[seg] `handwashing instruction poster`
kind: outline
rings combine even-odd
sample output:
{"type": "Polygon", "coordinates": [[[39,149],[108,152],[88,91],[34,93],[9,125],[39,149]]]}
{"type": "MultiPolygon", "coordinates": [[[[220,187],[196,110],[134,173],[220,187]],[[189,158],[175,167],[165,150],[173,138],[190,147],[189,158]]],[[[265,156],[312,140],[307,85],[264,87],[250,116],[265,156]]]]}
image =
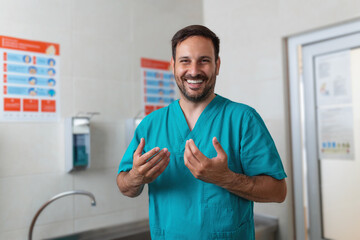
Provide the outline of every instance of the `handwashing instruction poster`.
{"type": "Polygon", "coordinates": [[[59,44],[21,39],[4,36],[0,36],[0,87],[1,91],[0,104],[0,121],[56,121],[59,117],[59,54],[60,48],[59,44]]]}
{"type": "Polygon", "coordinates": [[[170,103],[178,98],[178,95],[176,91],[176,84],[174,76],[170,68],[170,62],[151,59],[141,58],[141,78],[143,93],[143,103],[145,116],[154,111],[170,104],[170,103]]]}
{"type": "Polygon", "coordinates": [[[318,151],[320,159],[354,159],[355,154],[354,141],[354,119],[352,93],[351,66],[351,61],[350,50],[343,51],[317,56],[315,58],[316,101],[317,113],[318,135],[318,151]]]}

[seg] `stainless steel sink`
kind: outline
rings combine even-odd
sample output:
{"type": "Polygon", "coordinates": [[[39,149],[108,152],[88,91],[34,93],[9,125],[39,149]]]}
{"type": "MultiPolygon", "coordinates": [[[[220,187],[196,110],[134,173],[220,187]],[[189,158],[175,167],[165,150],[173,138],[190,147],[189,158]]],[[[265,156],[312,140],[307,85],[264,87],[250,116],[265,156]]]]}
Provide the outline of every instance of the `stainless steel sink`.
{"type": "MultiPolygon", "coordinates": [[[[50,240],[151,240],[148,220],[144,220],[142,221],[136,222],[115,226],[86,231],[84,232],[71,234],[69,235],[47,239],[50,240]]],[[[278,228],[278,220],[275,218],[264,216],[256,215],[254,216],[255,222],[255,235],[257,240],[274,240],[277,238],[278,228]]]]}
{"type": "Polygon", "coordinates": [[[117,226],[114,226],[103,228],[76,233],[59,237],[50,238],[47,240],[151,240],[149,227],[148,220],[144,220],[138,222],[130,223],[117,226]]]}

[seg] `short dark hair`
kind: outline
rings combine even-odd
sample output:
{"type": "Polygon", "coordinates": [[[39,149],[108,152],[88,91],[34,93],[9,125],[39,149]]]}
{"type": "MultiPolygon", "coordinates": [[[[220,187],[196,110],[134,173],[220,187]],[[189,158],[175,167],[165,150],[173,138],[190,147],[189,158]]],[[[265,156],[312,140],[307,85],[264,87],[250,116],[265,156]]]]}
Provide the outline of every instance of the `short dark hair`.
{"type": "Polygon", "coordinates": [[[194,36],[201,36],[210,39],[212,42],[214,47],[215,61],[217,61],[219,54],[219,48],[220,40],[216,35],[216,34],[206,27],[201,25],[190,25],[178,31],[173,37],[171,41],[172,43],[172,56],[175,61],[176,52],[176,48],[178,44],[179,44],[188,38],[194,36]]]}

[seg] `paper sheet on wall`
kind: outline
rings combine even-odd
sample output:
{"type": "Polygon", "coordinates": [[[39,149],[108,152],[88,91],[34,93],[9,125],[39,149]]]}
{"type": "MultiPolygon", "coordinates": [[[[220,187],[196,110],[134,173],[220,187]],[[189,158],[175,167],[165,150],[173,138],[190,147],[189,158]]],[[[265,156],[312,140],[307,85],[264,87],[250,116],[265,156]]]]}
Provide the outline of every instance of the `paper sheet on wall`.
{"type": "Polygon", "coordinates": [[[351,83],[351,69],[350,65],[351,61],[350,56],[350,50],[340,52],[328,54],[316,57],[315,60],[316,71],[317,105],[320,106],[335,104],[352,104],[351,83]]]}
{"type": "Polygon", "coordinates": [[[145,116],[156,110],[166,106],[179,97],[176,90],[176,83],[172,71],[170,71],[170,62],[151,59],[141,58],[141,78],[143,93],[143,104],[145,116]]]}
{"type": "Polygon", "coordinates": [[[59,117],[59,44],[37,41],[28,40],[4,36],[0,36],[0,87],[1,91],[0,104],[0,121],[57,121],[59,117]]]}
{"type": "Polygon", "coordinates": [[[350,50],[338,52],[315,57],[315,68],[317,112],[318,130],[318,148],[320,159],[354,159],[354,124],[353,107],[351,90],[351,67],[350,50]]]}
{"type": "Polygon", "coordinates": [[[320,159],[354,159],[354,147],[353,124],[353,114],[352,107],[341,107],[343,108],[318,109],[319,128],[319,153],[320,159]]]}

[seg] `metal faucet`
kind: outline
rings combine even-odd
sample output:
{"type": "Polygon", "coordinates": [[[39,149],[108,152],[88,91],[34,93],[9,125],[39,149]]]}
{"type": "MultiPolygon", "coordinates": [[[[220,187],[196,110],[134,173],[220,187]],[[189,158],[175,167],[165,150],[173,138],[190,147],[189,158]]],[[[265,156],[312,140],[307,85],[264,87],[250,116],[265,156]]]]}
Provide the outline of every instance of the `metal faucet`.
{"type": "Polygon", "coordinates": [[[94,206],[96,206],[96,202],[95,198],[93,194],[89,192],[81,190],[72,190],[74,191],[69,191],[58,194],[53,197],[40,207],[40,208],[36,213],[32,220],[29,230],[28,236],[28,240],[32,240],[33,229],[36,221],[41,212],[43,211],[45,207],[54,201],[60,198],[71,195],[77,195],[75,194],[81,195],[85,195],[92,199],[91,205],[94,206]]]}

